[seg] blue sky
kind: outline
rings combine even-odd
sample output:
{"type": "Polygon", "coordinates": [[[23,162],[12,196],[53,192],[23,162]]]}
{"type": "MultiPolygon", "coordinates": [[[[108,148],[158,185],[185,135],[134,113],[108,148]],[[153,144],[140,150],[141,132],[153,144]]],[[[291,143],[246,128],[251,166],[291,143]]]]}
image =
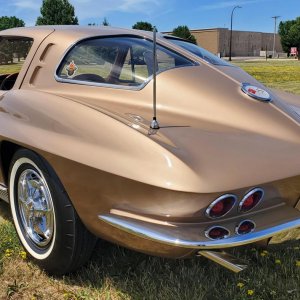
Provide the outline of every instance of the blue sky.
{"type": "MultiPolygon", "coordinates": [[[[86,25],[89,23],[101,24],[105,16],[109,22],[113,26],[130,28],[137,21],[147,21],[157,26],[159,31],[168,31],[179,25],[187,25],[191,29],[222,27],[230,27],[230,16],[232,8],[236,5],[242,6],[242,9],[236,9],[234,17],[234,29],[239,30],[270,32],[274,32],[274,21],[271,17],[276,15],[281,16],[281,20],[285,20],[294,19],[300,15],[300,0],[242,0],[238,1],[232,0],[193,0],[189,1],[177,0],[69,0],[75,7],[76,14],[81,25],[86,25]]],[[[24,20],[27,26],[32,26],[40,12],[42,0],[0,0],[0,15],[16,16],[24,20]]]]}

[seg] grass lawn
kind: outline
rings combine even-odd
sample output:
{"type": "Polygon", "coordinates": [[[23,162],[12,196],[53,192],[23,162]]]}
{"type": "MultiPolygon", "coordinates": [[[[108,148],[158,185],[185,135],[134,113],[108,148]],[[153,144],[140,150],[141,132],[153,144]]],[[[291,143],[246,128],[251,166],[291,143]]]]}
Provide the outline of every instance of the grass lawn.
{"type": "MultiPolygon", "coordinates": [[[[234,251],[236,255],[249,261],[250,267],[237,275],[203,258],[196,258],[185,260],[172,260],[152,257],[121,248],[102,241],[98,243],[92,259],[87,266],[76,273],[62,278],[49,277],[30,262],[18,243],[12,224],[8,221],[4,221],[0,227],[0,236],[5,238],[0,239],[0,299],[70,299],[165,299],[203,299],[207,300],[260,299],[279,299],[300,300],[299,284],[300,280],[300,248],[299,242],[291,242],[269,247],[267,251],[253,246],[245,247],[234,251]]],[[[6,205],[1,204],[1,210],[7,210],[6,205]]]]}
{"type": "Polygon", "coordinates": [[[281,60],[275,61],[271,60],[265,61],[263,60],[259,61],[255,61],[233,62],[242,68],[251,75],[269,87],[278,89],[294,93],[300,95],[300,61],[292,59],[290,60],[281,60]]]}
{"type": "Polygon", "coordinates": [[[11,64],[0,64],[0,74],[10,74],[19,72],[21,70],[23,63],[23,61],[18,63],[18,62],[11,64]]]}
{"type": "MultiPolygon", "coordinates": [[[[49,277],[30,262],[18,242],[12,223],[10,222],[8,205],[0,201],[0,299],[65,299],[69,300],[98,299],[199,299],[210,300],[279,299],[300,300],[300,244],[299,240],[271,246],[266,250],[253,245],[234,250],[235,255],[249,261],[249,268],[238,274],[232,273],[214,263],[202,258],[196,258],[185,260],[172,260],[153,257],[138,253],[101,241],[97,245],[92,259],[88,265],[74,274],[61,278],[49,277]]],[[[279,62],[271,61],[269,62],[237,62],[237,64],[268,86],[285,90],[300,94],[300,62],[296,61],[279,62]]]]}

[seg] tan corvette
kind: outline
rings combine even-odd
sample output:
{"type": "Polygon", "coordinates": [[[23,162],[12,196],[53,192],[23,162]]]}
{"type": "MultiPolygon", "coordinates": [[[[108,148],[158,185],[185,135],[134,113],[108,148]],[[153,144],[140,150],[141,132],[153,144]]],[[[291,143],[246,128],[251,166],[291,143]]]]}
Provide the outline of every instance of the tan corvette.
{"type": "Polygon", "coordinates": [[[285,232],[300,226],[300,213],[297,206],[300,193],[300,106],[299,97],[283,93],[279,95],[268,89],[240,69],[231,65],[196,46],[177,38],[154,33],[108,27],[107,28],[53,27],[18,28],[0,32],[0,139],[1,170],[0,177],[0,197],[10,203],[14,223],[19,237],[25,249],[40,266],[52,274],[62,274],[70,272],[81,266],[90,256],[97,237],[146,253],[175,258],[203,255],[235,271],[241,271],[246,265],[228,256],[221,249],[267,240],[278,233],[285,232]]]}

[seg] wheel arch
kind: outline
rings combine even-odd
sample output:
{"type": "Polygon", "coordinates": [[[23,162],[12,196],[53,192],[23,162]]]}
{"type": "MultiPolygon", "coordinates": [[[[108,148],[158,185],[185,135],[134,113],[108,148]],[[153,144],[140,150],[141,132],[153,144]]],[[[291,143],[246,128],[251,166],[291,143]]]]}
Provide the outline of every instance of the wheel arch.
{"type": "Polygon", "coordinates": [[[0,167],[3,179],[5,184],[8,185],[9,168],[13,157],[17,150],[18,150],[24,147],[21,147],[20,145],[10,141],[5,140],[1,142],[0,147],[0,167]]]}
{"type": "Polygon", "coordinates": [[[55,176],[58,180],[61,186],[61,188],[65,190],[61,181],[55,171],[53,167],[48,161],[40,152],[25,146],[11,141],[5,140],[3,140],[0,144],[0,171],[2,172],[1,176],[2,175],[5,185],[8,185],[9,179],[9,174],[10,166],[14,156],[17,151],[22,149],[31,151],[36,155],[37,155],[42,162],[45,166],[50,176],[54,177],[55,176]]]}

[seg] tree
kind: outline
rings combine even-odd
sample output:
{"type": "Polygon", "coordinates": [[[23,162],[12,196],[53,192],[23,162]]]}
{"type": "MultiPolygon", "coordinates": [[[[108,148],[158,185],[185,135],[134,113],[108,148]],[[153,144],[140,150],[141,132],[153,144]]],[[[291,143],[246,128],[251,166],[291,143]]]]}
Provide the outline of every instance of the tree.
{"type": "Polygon", "coordinates": [[[297,47],[298,55],[298,60],[300,60],[300,18],[299,16],[296,20],[296,23],[291,27],[289,35],[295,47],[297,47]]]}
{"type": "Polygon", "coordinates": [[[106,17],[105,17],[102,23],[103,26],[110,26],[110,25],[106,17]]]}
{"type": "Polygon", "coordinates": [[[291,41],[289,36],[289,32],[291,28],[295,23],[295,20],[291,20],[283,22],[281,21],[279,25],[279,28],[278,32],[281,38],[281,42],[283,49],[286,53],[289,53],[290,51],[292,41],[291,41]]]}
{"type": "Polygon", "coordinates": [[[184,25],[183,26],[179,26],[173,29],[172,34],[173,35],[182,38],[191,42],[195,44],[197,44],[196,39],[191,33],[188,27],[189,26],[184,25]]]}
{"type": "Polygon", "coordinates": [[[280,22],[279,27],[279,34],[281,38],[281,43],[284,51],[288,53],[290,52],[291,47],[297,47],[298,53],[298,58],[300,61],[300,17],[298,17],[294,20],[291,20],[283,22],[280,22]]]}
{"type": "Polygon", "coordinates": [[[20,27],[24,27],[25,25],[24,21],[14,16],[11,17],[3,16],[4,17],[0,17],[0,30],[3,30],[11,28],[20,27]]]}
{"type": "Polygon", "coordinates": [[[153,31],[153,25],[151,23],[147,22],[140,21],[136,23],[131,27],[134,29],[149,31],[153,31]]]}
{"type": "Polygon", "coordinates": [[[68,0],[43,0],[43,2],[40,10],[41,14],[42,15],[37,18],[36,25],[78,25],[78,19],[75,15],[75,11],[74,6],[71,5],[68,0]]]}

